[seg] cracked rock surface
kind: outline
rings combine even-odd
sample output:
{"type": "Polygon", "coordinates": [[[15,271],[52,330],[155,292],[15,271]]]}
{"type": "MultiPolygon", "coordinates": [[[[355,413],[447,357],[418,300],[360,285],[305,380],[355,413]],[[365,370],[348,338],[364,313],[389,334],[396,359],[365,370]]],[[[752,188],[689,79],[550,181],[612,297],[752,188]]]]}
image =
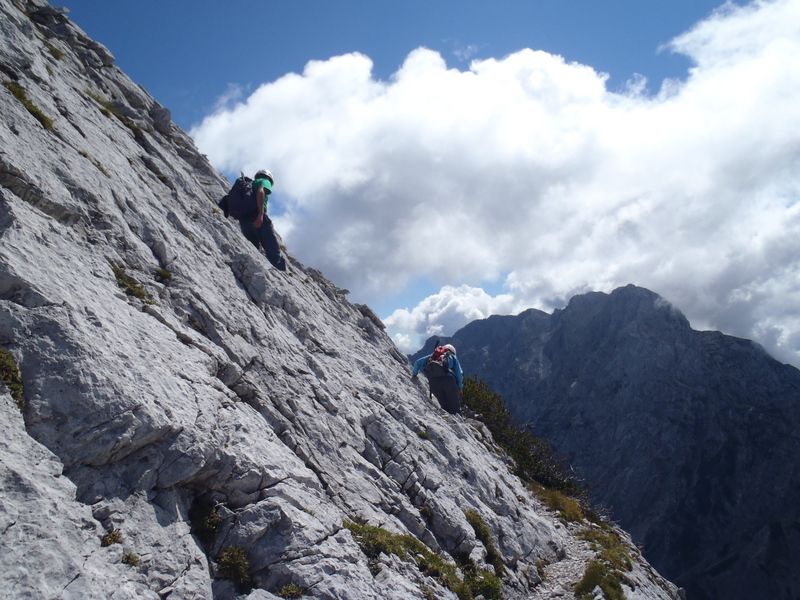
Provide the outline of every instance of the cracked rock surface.
{"type": "MultiPolygon", "coordinates": [[[[408,366],[368,307],[353,304],[319,272],[289,257],[289,273],[278,272],[244,240],[234,222],[225,220],[214,205],[229,186],[158,103],[114,66],[112,53],[89,38],[62,13],[39,0],[0,0],[0,73],[25,91],[27,107],[4,85],[0,93],[0,346],[12,354],[25,386],[22,412],[4,385],[0,387],[3,433],[0,442],[0,548],[5,591],[15,598],[276,598],[289,583],[299,587],[307,597],[361,599],[456,597],[412,561],[385,554],[370,562],[344,523],[348,518],[416,537],[447,560],[466,553],[481,564],[486,553],[462,511],[475,509],[490,527],[505,565],[504,598],[537,597],[536,561],[552,565],[569,558],[575,566],[559,579],[568,598],[589,554],[575,551],[576,535],[547,512],[513,474],[481,423],[447,415],[429,401],[426,390],[410,381],[408,366]],[[246,557],[246,581],[236,581],[226,561],[236,549],[246,557]]],[[[638,558],[630,576],[629,598],[675,598],[677,592],[638,558]]]]}

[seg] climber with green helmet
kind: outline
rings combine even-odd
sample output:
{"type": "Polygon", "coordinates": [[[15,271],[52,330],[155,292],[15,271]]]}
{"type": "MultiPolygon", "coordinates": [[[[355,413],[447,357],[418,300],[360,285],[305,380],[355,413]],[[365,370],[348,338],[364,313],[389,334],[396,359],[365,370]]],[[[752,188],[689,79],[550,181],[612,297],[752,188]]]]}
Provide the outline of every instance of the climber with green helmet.
{"type": "Polygon", "coordinates": [[[240,229],[245,237],[257,248],[262,247],[270,263],[281,271],[286,271],[286,262],[280,251],[280,247],[271,220],[267,215],[267,206],[274,182],[274,178],[270,170],[260,170],[255,174],[252,184],[252,195],[255,199],[255,219],[252,214],[239,218],[240,229]]]}

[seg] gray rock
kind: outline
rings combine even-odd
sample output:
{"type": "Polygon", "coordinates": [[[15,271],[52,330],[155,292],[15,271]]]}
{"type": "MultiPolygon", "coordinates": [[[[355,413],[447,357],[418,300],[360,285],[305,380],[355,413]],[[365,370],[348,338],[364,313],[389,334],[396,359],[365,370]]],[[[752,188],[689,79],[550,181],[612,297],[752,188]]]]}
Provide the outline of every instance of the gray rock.
{"type": "MultiPolygon", "coordinates": [[[[229,186],[177,127],[166,127],[166,115],[152,98],[110,63],[112,57],[60,13],[40,2],[0,0],[0,62],[13,72],[33,103],[54,121],[47,129],[2,86],[0,95],[0,344],[16,357],[25,388],[24,416],[2,388],[0,572],[17,598],[272,598],[291,582],[302,587],[307,597],[354,600],[423,597],[422,585],[443,599],[454,596],[407,557],[380,555],[377,565],[367,557],[344,523],[354,519],[417,538],[449,560],[460,551],[482,553],[462,510],[471,508],[486,516],[509,568],[504,583],[509,598],[524,597],[534,589],[533,579],[519,575],[578,538],[547,513],[508,469],[507,460],[491,452],[487,433],[474,423],[445,415],[412,381],[396,349],[368,308],[351,304],[343,291],[290,257],[291,273],[277,272],[215,208],[229,186]],[[246,581],[234,582],[228,558],[240,556],[246,581]],[[101,547],[102,536],[119,530],[121,543],[101,547]],[[46,42],[65,48],[60,61],[47,51],[46,42]],[[418,437],[423,423],[430,439],[418,437]]],[[[659,586],[654,575],[637,583],[652,598],[674,598],[674,588],[659,586]]]]}

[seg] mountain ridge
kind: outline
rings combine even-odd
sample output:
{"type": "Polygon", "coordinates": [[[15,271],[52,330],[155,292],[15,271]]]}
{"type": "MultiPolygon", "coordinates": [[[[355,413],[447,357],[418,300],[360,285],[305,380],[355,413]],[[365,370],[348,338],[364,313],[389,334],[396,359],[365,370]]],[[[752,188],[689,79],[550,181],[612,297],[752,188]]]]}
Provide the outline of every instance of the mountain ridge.
{"type": "MultiPolygon", "coordinates": [[[[565,524],[510,472],[511,466],[480,422],[446,416],[429,400],[422,386],[410,382],[408,366],[368,307],[350,303],[343,291],[287,253],[288,275],[273,269],[215,206],[230,185],[170,120],[169,112],[114,65],[113,55],[43,0],[0,0],[0,303],[0,346],[11,359],[3,364],[3,381],[22,380],[22,403],[0,384],[0,567],[7,595],[20,598],[267,600],[301,593],[310,598],[385,599],[470,598],[479,590],[509,599],[569,597],[601,552],[579,534],[591,524],[565,524]],[[364,538],[383,535],[378,550],[364,538]],[[404,553],[398,539],[416,551],[404,553]]],[[[622,593],[641,600],[678,598],[678,591],[643,560],[624,532],[608,524],[631,557],[622,593]]]]}
{"type": "MultiPolygon", "coordinates": [[[[693,331],[683,314],[654,292],[630,285],[606,294],[597,292],[573,297],[565,308],[550,315],[536,311],[496,320],[474,321],[443,341],[455,344],[465,372],[481,378],[503,396],[517,423],[527,424],[581,473],[596,502],[608,507],[657,567],[686,589],[690,598],[751,598],[763,593],[775,598],[793,598],[797,592],[791,566],[800,552],[797,475],[789,458],[800,451],[796,429],[800,422],[800,371],[770,357],[762,347],[750,341],[711,331],[693,331]]],[[[433,343],[432,337],[418,354],[426,353],[433,343]]]]}

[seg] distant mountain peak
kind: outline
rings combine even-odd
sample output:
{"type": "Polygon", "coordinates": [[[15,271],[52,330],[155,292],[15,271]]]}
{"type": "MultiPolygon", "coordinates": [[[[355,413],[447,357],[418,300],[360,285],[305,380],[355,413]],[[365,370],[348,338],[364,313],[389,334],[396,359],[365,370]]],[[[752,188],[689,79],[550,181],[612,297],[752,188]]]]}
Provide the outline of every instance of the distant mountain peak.
{"type": "Polygon", "coordinates": [[[754,342],[714,332],[692,330],[685,316],[657,293],[629,284],[607,293],[592,292],[572,297],[565,308],[549,315],[524,312],[517,316],[473,321],[446,339],[457,347],[465,374],[483,379],[505,399],[515,419],[550,441],[587,482],[594,498],[630,531],[652,562],[685,588],[692,600],[769,598],[791,600],[800,596],[800,586],[790,566],[800,563],[800,536],[792,523],[800,522],[800,477],[793,465],[800,449],[800,370],[778,363],[754,342]]]}

